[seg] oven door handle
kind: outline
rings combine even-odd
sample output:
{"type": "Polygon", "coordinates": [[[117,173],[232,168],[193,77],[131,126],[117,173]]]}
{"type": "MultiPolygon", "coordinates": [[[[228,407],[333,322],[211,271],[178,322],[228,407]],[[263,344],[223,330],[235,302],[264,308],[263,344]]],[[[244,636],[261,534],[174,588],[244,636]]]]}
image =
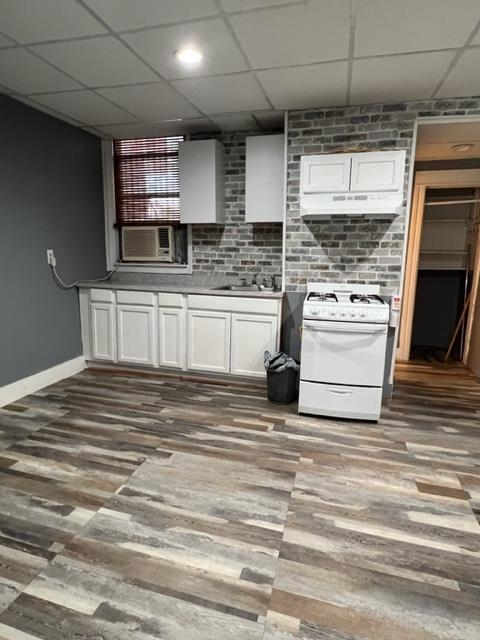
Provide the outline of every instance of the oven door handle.
{"type": "Polygon", "coordinates": [[[311,330],[319,332],[344,333],[348,333],[353,334],[357,333],[370,334],[382,334],[387,333],[387,326],[384,324],[360,323],[335,321],[333,322],[317,320],[319,321],[304,321],[303,325],[305,330],[311,330]]]}

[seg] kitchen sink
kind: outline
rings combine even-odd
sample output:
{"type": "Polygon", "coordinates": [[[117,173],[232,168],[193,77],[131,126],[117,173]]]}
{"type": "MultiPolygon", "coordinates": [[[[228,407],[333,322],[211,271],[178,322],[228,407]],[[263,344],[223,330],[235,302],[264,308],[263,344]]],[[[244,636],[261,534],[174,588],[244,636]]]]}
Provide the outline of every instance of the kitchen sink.
{"type": "Polygon", "coordinates": [[[225,285],[218,287],[214,288],[214,290],[221,290],[242,291],[259,291],[261,290],[259,286],[257,285],[225,285]]]}
{"type": "Polygon", "coordinates": [[[226,285],[215,288],[211,290],[235,291],[256,292],[264,291],[269,292],[273,292],[278,289],[271,287],[265,287],[252,284],[250,285],[226,285]]]}

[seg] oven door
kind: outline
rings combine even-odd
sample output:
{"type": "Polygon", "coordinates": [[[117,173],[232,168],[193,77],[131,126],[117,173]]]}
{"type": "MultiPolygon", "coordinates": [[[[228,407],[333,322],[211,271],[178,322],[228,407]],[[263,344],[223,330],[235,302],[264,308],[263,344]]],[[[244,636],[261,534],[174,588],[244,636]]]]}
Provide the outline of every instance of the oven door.
{"type": "Polygon", "coordinates": [[[302,341],[300,378],[305,381],[335,384],[367,386],[382,386],[384,373],[387,330],[387,326],[383,324],[312,320],[304,320],[302,341]]]}

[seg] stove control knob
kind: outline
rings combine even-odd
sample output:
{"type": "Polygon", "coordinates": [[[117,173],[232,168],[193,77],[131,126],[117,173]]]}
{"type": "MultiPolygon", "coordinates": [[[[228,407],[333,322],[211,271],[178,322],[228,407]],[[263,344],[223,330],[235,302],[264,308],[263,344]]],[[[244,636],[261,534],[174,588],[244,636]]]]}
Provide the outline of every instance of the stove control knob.
{"type": "Polygon", "coordinates": [[[350,316],[353,317],[357,316],[356,315],[356,314],[353,310],[351,313],[350,311],[350,316]]]}
{"type": "Polygon", "coordinates": [[[366,316],[366,312],[364,311],[363,311],[360,313],[360,317],[364,318],[366,316]]]}
{"type": "Polygon", "coordinates": [[[346,313],[343,309],[340,313],[340,314],[342,317],[347,315],[346,314],[346,313]]]}
{"type": "Polygon", "coordinates": [[[330,309],[329,314],[330,316],[334,316],[336,315],[336,311],[334,309],[330,309]]]}

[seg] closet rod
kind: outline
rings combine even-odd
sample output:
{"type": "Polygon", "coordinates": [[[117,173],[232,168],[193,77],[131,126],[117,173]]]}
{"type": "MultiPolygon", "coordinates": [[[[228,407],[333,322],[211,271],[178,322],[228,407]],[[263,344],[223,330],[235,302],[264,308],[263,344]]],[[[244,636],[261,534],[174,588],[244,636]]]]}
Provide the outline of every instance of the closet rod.
{"type": "Polygon", "coordinates": [[[480,202],[480,199],[476,198],[476,199],[453,200],[445,200],[439,201],[425,202],[425,206],[435,206],[453,204],[465,204],[476,203],[480,202]]]}

